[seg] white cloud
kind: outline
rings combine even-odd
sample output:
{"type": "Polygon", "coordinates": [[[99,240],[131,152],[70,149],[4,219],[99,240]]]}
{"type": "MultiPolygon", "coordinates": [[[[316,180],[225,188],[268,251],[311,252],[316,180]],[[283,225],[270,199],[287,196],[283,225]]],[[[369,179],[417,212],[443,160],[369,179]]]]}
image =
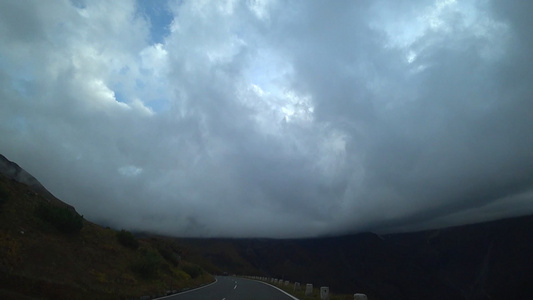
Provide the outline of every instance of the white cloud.
{"type": "Polygon", "coordinates": [[[136,176],[142,173],[143,169],[132,165],[127,165],[129,166],[124,166],[119,168],[118,171],[121,175],[128,177],[136,176]]]}
{"type": "Polygon", "coordinates": [[[133,1],[91,1],[76,6],[67,1],[21,3],[14,1],[0,2],[0,104],[0,152],[26,168],[59,197],[72,204],[89,219],[117,226],[182,235],[268,236],[273,237],[304,236],[362,230],[390,230],[454,224],[473,219],[497,218],[494,207],[505,207],[503,199],[514,199],[502,217],[533,211],[529,202],[523,200],[533,187],[531,180],[531,103],[529,52],[529,16],[520,14],[527,9],[492,1],[356,1],[337,5],[317,2],[239,1],[169,1],[173,18],[168,34],[152,44],[150,24],[133,1]]]}
{"type": "Polygon", "coordinates": [[[163,44],[158,43],[144,49],[140,53],[141,59],[141,63],[143,68],[148,70],[152,70],[154,76],[159,77],[164,77],[168,71],[168,58],[167,60],[168,53],[165,49],[163,44]]]}

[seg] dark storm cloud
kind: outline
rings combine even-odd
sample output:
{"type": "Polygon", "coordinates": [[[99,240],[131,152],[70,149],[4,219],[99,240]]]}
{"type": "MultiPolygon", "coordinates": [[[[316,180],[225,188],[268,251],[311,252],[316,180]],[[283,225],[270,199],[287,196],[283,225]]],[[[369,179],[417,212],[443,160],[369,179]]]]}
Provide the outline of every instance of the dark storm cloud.
{"type": "MultiPolygon", "coordinates": [[[[531,157],[532,139],[527,133],[532,126],[531,118],[518,112],[526,112],[531,105],[522,101],[532,95],[522,95],[516,99],[511,95],[517,92],[501,86],[503,70],[509,68],[506,54],[492,58],[491,48],[504,47],[507,52],[516,46],[508,38],[520,31],[509,24],[485,24],[495,31],[494,36],[484,31],[484,36],[467,24],[470,12],[443,12],[442,18],[454,20],[446,29],[428,28],[409,46],[419,53],[410,67],[403,57],[400,47],[383,47],[387,38],[382,31],[366,26],[373,18],[364,12],[358,22],[350,22],[349,18],[359,15],[344,7],[343,13],[335,13],[334,23],[348,23],[355,26],[336,31],[328,26],[330,7],[321,7],[317,15],[309,13],[304,21],[293,27],[312,27],[317,29],[307,32],[289,27],[287,35],[282,37],[288,41],[287,52],[296,57],[294,65],[299,76],[295,85],[307,91],[311,90],[316,104],[315,115],[347,132],[355,144],[363,144],[352,155],[360,155],[361,147],[365,156],[363,189],[353,196],[353,202],[374,210],[371,223],[394,231],[395,225],[422,223],[463,210],[480,207],[509,196],[519,195],[531,190],[531,157]],[[384,223],[380,215],[399,209],[401,214],[384,223]],[[511,32],[499,35],[497,26],[503,27],[511,32]],[[390,198],[383,206],[379,206],[380,199],[390,198]],[[320,49],[329,48],[328,55],[320,49]],[[424,70],[412,72],[418,66],[424,70]]],[[[479,19],[492,17],[491,11],[479,11],[479,19]]],[[[529,75],[518,80],[526,84],[532,80],[529,75]]],[[[352,10],[366,11],[359,3],[352,10]]],[[[424,10],[425,2],[420,4],[420,10],[424,10]]],[[[462,222],[472,221],[466,218],[462,222]]]]}
{"type": "Polygon", "coordinates": [[[49,190],[76,208],[89,219],[118,227],[190,236],[309,236],[365,230],[394,231],[454,225],[533,212],[533,158],[531,69],[530,4],[511,1],[355,1],[339,3],[264,1],[232,1],[207,4],[199,1],[173,2],[157,7],[140,6],[134,1],[72,3],[58,0],[52,7],[36,2],[26,6],[10,2],[0,4],[1,13],[21,18],[0,18],[0,35],[7,43],[0,50],[1,135],[0,152],[35,175],[49,190]],[[157,12],[172,12],[173,20],[157,20],[157,12]]]}

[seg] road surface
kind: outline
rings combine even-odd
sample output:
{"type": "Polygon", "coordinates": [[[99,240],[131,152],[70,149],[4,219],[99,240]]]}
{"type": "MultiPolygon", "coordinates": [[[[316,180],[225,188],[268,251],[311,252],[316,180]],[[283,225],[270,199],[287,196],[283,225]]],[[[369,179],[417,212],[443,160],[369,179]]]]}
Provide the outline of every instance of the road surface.
{"type": "Polygon", "coordinates": [[[159,298],[157,299],[166,300],[248,300],[252,299],[257,300],[293,300],[297,299],[272,286],[262,282],[253,280],[226,276],[218,276],[216,283],[197,289],[165,297],[159,298]]]}

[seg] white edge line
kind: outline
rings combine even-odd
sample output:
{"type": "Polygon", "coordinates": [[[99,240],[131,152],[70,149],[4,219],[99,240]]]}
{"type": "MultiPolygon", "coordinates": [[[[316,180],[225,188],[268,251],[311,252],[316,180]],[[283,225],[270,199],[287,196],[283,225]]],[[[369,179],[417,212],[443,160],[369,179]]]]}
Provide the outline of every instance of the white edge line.
{"type": "Polygon", "coordinates": [[[218,280],[215,276],[215,281],[207,285],[206,285],[196,288],[181,292],[171,295],[165,296],[158,298],[154,298],[153,300],[163,299],[179,295],[198,290],[212,285],[217,283],[218,281],[218,280]]]}
{"type": "Polygon", "coordinates": [[[275,286],[260,280],[248,279],[249,280],[257,281],[258,282],[262,283],[266,285],[268,285],[282,292],[288,296],[295,300],[301,300],[297,298],[281,289],[275,286]]]}

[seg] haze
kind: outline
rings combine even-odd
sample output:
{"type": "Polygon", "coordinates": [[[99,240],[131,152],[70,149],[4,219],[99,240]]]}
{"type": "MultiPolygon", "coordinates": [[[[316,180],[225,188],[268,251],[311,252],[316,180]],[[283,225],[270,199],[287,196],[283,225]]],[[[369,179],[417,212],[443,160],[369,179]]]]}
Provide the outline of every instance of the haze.
{"type": "Polygon", "coordinates": [[[0,152],[39,179],[54,195],[74,206],[86,219],[108,226],[180,236],[213,237],[307,237],[365,231],[396,232],[463,224],[533,213],[533,33],[533,2],[484,0],[458,1],[266,1],[27,1],[5,0],[0,2],[0,152]]]}

